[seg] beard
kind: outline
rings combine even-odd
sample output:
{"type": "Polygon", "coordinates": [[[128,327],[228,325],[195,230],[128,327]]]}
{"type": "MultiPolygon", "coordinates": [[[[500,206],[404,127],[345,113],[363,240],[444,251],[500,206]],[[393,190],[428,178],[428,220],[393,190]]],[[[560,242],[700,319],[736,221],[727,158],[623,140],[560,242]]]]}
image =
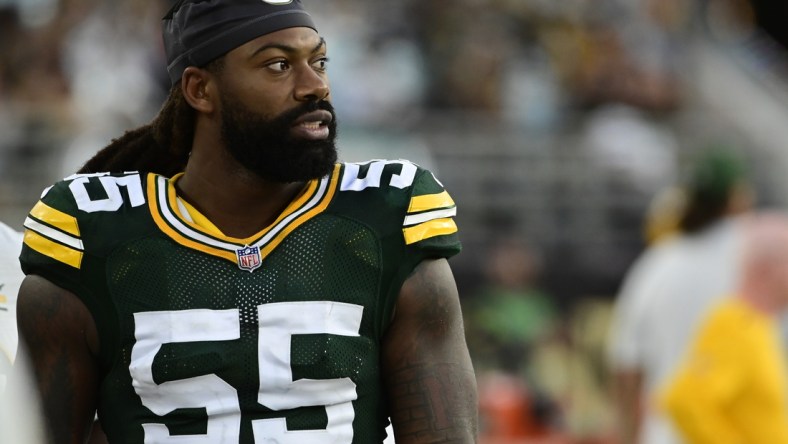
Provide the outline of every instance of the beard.
{"type": "Polygon", "coordinates": [[[249,110],[236,99],[228,99],[222,109],[222,121],[221,136],[228,152],[243,168],[263,179],[274,182],[283,183],[306,181],[323,177],[329,174],[337,160],[337,153],[335,142],[337,132],[335,114],[332,105],[326,101],[307,102],[281,114],[271,119],[267,119],[249,110]],[[330,112],[333,118],[329,125],[329,136],[322,140],[310,140],[293,137],[291,130],[295,121],[304,114],[316,110],[325,110],[330,112]]]}

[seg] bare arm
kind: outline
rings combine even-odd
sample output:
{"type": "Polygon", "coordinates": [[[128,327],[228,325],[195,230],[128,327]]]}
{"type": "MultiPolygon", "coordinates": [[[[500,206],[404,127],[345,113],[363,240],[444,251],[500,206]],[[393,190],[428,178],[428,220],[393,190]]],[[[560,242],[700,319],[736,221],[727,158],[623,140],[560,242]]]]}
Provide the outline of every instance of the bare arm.
{"type": "Polygon", "coordinates": [[[641,371],[636,369],[620,369],[613,371],[614,394],[614,398],[619,419],[619,426],[620,440],[621,444],[636,444],[638,441],[638,437],[642,419],[642,405],[643,375],[641,371]]]}
{"type": "Polygon", "coordinates": [[[95,413],[98,384],[98,368],[96,356],[98,348],[98,338],[94,321],[84,304],[73,294],[40,277],[31,275],[25,278],[20,289],[17,304],[17,319],[20,338],[26,345],[34,375],[34,380],[41,395],[41,403],[46,425],[49,430],[51,443],[84,443],[89,434],[95,413]]]}
{"type": "Polygon", "coordinates": [[[399,296],[395,315],[383,344],[382,365],[395,437],[398,444],[421,443],[476,443],[477,423],[477,397],[475,376],[466,344],[458,293],[450,267],[445,259],[426,261],[419,265],[403,286],[399,296]]]}

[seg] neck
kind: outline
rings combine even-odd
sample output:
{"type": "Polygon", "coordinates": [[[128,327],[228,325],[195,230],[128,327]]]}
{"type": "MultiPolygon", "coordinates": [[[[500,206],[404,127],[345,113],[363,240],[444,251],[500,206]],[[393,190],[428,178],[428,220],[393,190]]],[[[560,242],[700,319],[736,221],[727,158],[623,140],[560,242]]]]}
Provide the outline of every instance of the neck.
{"type": "Polygon", "coordinates": [[[773,297],[769,289],[756,285],[745,285],[740,292],[740,297],[749,305],[756,310],[766,314],[776,316],[782,311],[783,307],[778,301],[778,297],[773,297]]]}
{"type": "Polygon", "coordinates": [[[303,182],[291,183],[276,183],[265,180],[246,170],[222,150],[194,150],[183,175],[177,183],[179,194],[211,221],[225,235],[237,238],[245,238],[253,235],[273,223],[305,186],[303,182]]]}

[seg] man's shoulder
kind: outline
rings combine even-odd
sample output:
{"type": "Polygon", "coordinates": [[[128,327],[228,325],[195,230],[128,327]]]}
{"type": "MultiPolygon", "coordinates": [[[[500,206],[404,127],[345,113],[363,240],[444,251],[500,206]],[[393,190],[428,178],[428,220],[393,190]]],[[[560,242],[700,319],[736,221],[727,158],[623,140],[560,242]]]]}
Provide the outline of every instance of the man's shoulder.
{"type": "Polygon", "coordinates": [[[409,205],[412,198],[416,196],[438,195],[446,192],[445,188],[432,172],[414,163],[404,159],[391,160],[387,159],[375,159],[366,161],[342,163],[338,179],[338,192],[345,198],[357,198],[384,199],[387,204],[395,206],[409,205]]]}
{"type": "Polygon", "coordinates": [[[24,223],[25,233],[22,260],[23,264],[50,259],[74,268],[79,268],[84,255],[89,249],[94,253],[121,240],[130,227],[138,227],[141,217],[149,218],[149,212],[139,210],[146,208],[147,196],[145,175],[135,172],[118,174],[101,173],[72,175],[45,189],[40,199],[30,211],[24,223]]]}
{"type": "Polygon", "coordinates": [[[454,220],[457,211],[456,204],[443,185],[432,172],[404,159],[391,160],[376,159],[364,162],[342,164],[337,179],[337,196],[333,201],[331,210],[373,226],[382,234],[401,238],[405,245],[414,245],[424,249],[451,250],[453,255],[459,251],[459,242],[456,234],[458,230],[454,220]]]}
{"type": "Polygon", "coordinates": [[[79,237],[92,230],[104,231],[108,228],[119,228],[113,222],[128,218],[131,210],[144,207],[147,201],[146,175],[135,172],[117,174],[101,173],[72,175],[45,189],[40,199],[30,211],[24,225],[26,229],[35,231],[53,229],[72,236],[79,237]]]}
{"type": "Polygon", "coordinates": [[[43,191],[39,201],[30,213],[33,217],[48,207],[77,218],[86,217],[93,215],[107,215],[119,211],[125,207],[137,207],[146,202],[146,177],[149,175],[136,172],[106,173],[75,174],[58,181],[43,191]]]}

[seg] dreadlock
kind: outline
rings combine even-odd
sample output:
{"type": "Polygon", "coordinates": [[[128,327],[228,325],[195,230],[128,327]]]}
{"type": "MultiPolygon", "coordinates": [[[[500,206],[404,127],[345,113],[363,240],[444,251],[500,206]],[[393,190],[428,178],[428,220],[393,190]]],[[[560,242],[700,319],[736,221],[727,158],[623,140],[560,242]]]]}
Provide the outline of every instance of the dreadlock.
{"type": "MultiPolygon", "coordinates": [[[[187,102],[182,92],[180,82],[171,87],[168,97],[158,115],[148,124],[126,132],[123,136],[112,140],[110,144],[102,149],[83,165],[77,172],[81,174],[101,172],[121,173],[127,171],[136,171],[156,173],[169,177],[184,170],[191,150],[195,130],[196,112],[187,102]]],[[[217,74],[224,68],[224,58],[220,57],[206,65],[205,69],[217,74]]]]}
{"type": "Polygon", "coordinates": [[[169,177],[184,170],[190,150],[194,133],[195,112],[186,101],[179,84],[175,84],[171,89],[168,97],[158,115],[148,124],[126,132],[123,136],[112,140],[110,144],[98,152],[79,169],[78,173],[141,171],[158,173],[169,177]]]}

